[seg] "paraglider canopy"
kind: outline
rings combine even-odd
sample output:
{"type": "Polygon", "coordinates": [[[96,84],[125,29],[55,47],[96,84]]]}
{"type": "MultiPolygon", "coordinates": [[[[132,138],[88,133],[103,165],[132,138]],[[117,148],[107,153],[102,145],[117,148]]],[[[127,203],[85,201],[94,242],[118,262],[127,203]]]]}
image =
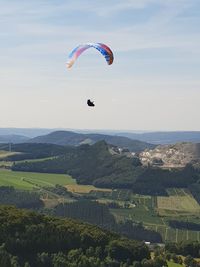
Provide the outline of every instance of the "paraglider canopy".
{"type": "MultiPolygon", "coordinates": [[[[114,58],[112,50],[106,45],[101,43],[87,43],[78,46],[72,50],[73,51],[69,54],[69,58],[66,64],[67,66],[67,68],[71,68],[79,56],[86,50],[90,48],[94,48],[96,49],[103,55],[106,60],[107,64],[110,65],[113,63],[114,58]]],[[[87,101],[87,105],[90,107],[94,107],[95,105],[89,98],[87,101]]]]}
{"type": "Polygon", "coordinates": [[[76,60],[83,52],[89,48],[93,48],[92,47],[96,49],[103,55],[106,60],[108,65],[111,65],[113,62],[114,58],[113,54],[111,50],[107,45],[100,43],[87,43],[78,46],[71,52],[69,56],[69,60],[67,62],[67,68],[71,68],[76,60]]]}

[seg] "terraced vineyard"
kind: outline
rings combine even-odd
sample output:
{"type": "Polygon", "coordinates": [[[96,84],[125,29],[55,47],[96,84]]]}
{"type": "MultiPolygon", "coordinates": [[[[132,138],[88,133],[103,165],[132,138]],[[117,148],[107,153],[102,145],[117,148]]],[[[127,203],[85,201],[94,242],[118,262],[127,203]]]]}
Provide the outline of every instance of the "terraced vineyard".
{"type": "Polygon", "coordinates": [[[119,203],[123,203],[124,199],[126,199],[126,202],[135,203],[135,207],[124,208],[114,209],[111,210],[114,215],[118,221],[131,220],[137,222],[141,222],[146,228],[154,230],[162,235],[163,240],[166,241],[178,242],[184,240],[196,240],[200,241],[200,232],[196,231],[176,229],[171,228],[168,224],[168,220],[176,219],[181,221],[186,220],[192,222],[199,223],[200,219],[200,208],[198,204],[192,196],[187,190],[181,189],[171,189],[168,191],[169,197],[156,197],[137,195],[131,194],[129,190],[116,190],[116,192],[111,194],[110,195],[106,194],[108,198],[112,196],[112,201],[113,199],[119,203]],[[166,209],[163,209],[163,204],[164,205],[166,209]],[[163,200],[165,200],[165,205],[163,203],[163,200]],[[129,200],[126,196],[129,195],[129,200]],[[115,198],[113,196],[117,196],[115,198]]]}
{"type": "MultiPolygon", "coordinates": [[[[79,193],[83,195],[91,196],[95,197],[98,202],[105,203],[114,202],[118,204],[121,208],[109,209],[113,214],[118,222],[120,221],[131,220],[134,222],[142,223],[147,229],[151,229],[156,231],[160,233],[164,241],[168,241],[177,242],[184,240],[196,240],[200,241],[200,232],[183,230],[170,228],[168,224],[168,219],[175,219],[179,218],[181,220],[187,219],[194,222],[199,222],[200,217],[197,213],[195,216],[191,213],[192,214],[187,214],[187,217],[181,217],[184,216],[180,213],[174,213],[171,206],[171,213],[166,216],[160,216],[158,212],[157,205],[157,197],[145,196],[132,194],[130,190],[103,190],[96,190],[96,188],[88,185],[77,185],[73,184],[66,187],[69,188],[74,188],[74,192],[79,193]]],[[[180,189],[180,198],[183,194],[183,191],[180,189]]],[[[187,198],[192,198],[189,194],[187,198]]]]}

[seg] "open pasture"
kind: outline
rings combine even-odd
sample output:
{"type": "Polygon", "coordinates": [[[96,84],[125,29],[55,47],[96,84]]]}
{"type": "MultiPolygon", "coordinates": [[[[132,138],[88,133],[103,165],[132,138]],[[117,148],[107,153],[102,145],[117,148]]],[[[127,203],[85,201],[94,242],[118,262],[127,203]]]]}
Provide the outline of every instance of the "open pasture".
{"type": "Polygon", "coordinates": [[[0,160],[0,168],[7,168],[8,169],[12,167],[13,163],[14,162],[8,161],[6,161],[0,160]]]}
{"type": "Polygon", "coordinates": [[[171,261],[167,261],[167,263],[168,267],[182,267],[183,265],[176,263],[175,263],[171,261]]]}
{"type": "Polygon", "coordinates": [[[89,193],[93,191],[98,192],[109,192],[109,193],[113,191],[110,189],[105,189],[97,188],[91,185],[79,185],[75,183],[71,184],[66,184],[66,186],[67,190],[73,193],[78,193],[85,194],[89,193]]]}
{"type": "Polygon", "coordinates": [[[21,152],[10,152],[6,151],[4,152],[8,152],[4,154],[4,157],[3,154],[1,154],[2,151],[0,151],[0,164],[0,168],[5,168],[10,169],[12,166],[14,162],[20,163],[27,162],[36,162],[43,161],[54,158],[54,157],[41,158],[37,159],[29,159],[23,160],[13,161],[9,161],[1,160],[5,157],[16,154],[18,154],[21,152]]]}
{"type": "Polygon", "coordinates": [[[13,155],[18,154],[22,154],[19,152],[13,152],[2,150],[0,150],[0,159],[13,155]]]}
{"type": "Polygon", "coordinates": [[[52,174],[42,173],[22,172],[15,172],[8,170],[0,169],[0,186],[12,186],[18,189],[27,190],[31,190],[38,187],[50,186],[54,186],[56,184],[64,185],[71,184],[76,184],[76,180],[71,178],[70,176],[62,174],[52,174]]]}

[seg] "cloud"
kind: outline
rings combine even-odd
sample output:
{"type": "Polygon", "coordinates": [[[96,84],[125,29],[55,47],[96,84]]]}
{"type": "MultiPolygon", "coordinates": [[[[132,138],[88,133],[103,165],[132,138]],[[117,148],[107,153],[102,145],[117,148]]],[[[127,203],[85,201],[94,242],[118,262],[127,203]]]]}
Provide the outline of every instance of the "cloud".
{"type": "Polygon", "coordinates": [[[46,1],[23,2],[20,6],[18,1],[9,3],[5,2],[2,9],[0,9],[0,13],[6,21],[7,29],[4,25],[0,26],[1,31],[0,37],[7,36],[11,38],[11,42],[4,47],[5,51],[18,52],[21,54],[25,53],[40,54],[59,54],[63,51],[70,50],[75,44],[86,42],[93,40],[100,40],[109,44],[117,51],[121,52],[132,51],[140,49],[165,48],[171,48],[198,51],[200,40],[199,32],[192,32],[194,33],[184,32],[180,23],[174,32],[174,22],[178,23],[177,17],[187,8],[197,2],[194,0],[189,2],[185,0],[178,0],[174,1],[170,0],[149,0],[103,1],[97,3],[93,1],[79,1],[63,1],[47,3],[46,1]],[[53,23],[45,18],[50,18],[61,13],[81,11],[84,12],[92,12],[99,14],[112,15],[114,13],[120,13],[115,19],[120,19],[121,13],[132,9],[142,9],[147,8],[153,4],[157,5],[161,8],[146,21],[135,25],[121,25],[110,27],[105,27],[107,23],[102,22],[102,29],[95,30],[90,28],[90,25],[68,25],[66,16],[66,24],[53,23]]]}

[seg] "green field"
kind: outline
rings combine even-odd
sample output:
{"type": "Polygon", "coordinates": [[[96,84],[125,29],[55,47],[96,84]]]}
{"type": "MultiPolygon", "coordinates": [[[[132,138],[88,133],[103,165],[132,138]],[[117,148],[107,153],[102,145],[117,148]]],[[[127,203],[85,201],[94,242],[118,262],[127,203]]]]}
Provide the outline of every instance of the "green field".
{"type": "Polygon", "coordinates": [[[66,186],[67,190],[73,193],[85,194],[89,194],[91,191],[97,193],[97,192],[101,192],[110,193],[111,189],[105,189],[97,188],[92,185],[85,185],[71,184],[67,184],[66,186]]]}
{"type": "MultiPolygon", "coordinates": [[[[137,204],[135,207],[126,209],[122,208],[118,209],[112,209],[111,211],[117,220],[117,221],[121,221],[130,220],[137,222],[142,222],[147,229],[151,229],[155,231],[160,233],[164,241],[168,241],[177,242],[184,240],[195,240],[200,241],[200,232],[196,231],[184,230],[170,228],[168,224],[168,220],[179,220],[183,221],[186,220],[192,222],[199,223],[200,219],[200,207],[193,197],[187,190],[183,189],[177,189],[176,188],[168,190],[169,197],[155,197],[138,195],[132,194],[129,201],[133,201],[137,204]]],[[[127,194],[124,190],[120,194],[118,191],[117,196],[122,195],[122,193],[127,194]]],[[[116,197],[115,201],[117,202],[119,198],[116,197]]]]}
{"type": "MultiPolygon", "coordinates": [[[[7,161],[3,160],[5,161],[1,160],[1,158],[2,158],[6,157],[7,156],[17,154],[17,152],[7,152],[7,154],[4,153],[4,155],[3,153],[4,157],[2,156],[1,155],[2,155],[1,152],[3,151],[0,151],[0,163],[0,168],[9,168],[9,170],[12,166],[13,165],[14,161],[7,161]],[[11,154],[8,154],[9,153],[11,154]]],[[[21,160],[15,161],[15,162],[19,163],[28,162],[35,162],[44,161],[46,160],[56,158],[54,157],[45,157],[47,158],[31,159],[21,160]]]]}
{"type": "Polygon", "coordinates": [[[22,154],[19,152],[13,152],[2,150],[0,150],[0,159],[10,156],[17,154],[22,154]]]}
{"type": "MultiPolygon", "coordinates": [[[[12,186],[18,189],[25,190],[40,189],[43,187],[55,186],[57,183],[64,186],[69,185],[73,192],[80,192],[78,193],[94,196],[102,203],[109,202],[117,202],[122,207],[115,209],[110,209],[117,221],[131,220],[135,222],[141,222],[146,228],[154,230],[160,233],[164,241],[178,242],[184,240],[195,240],[200,241],[200,232],[176,229],[170,228],[168,224],[168,220],[176,219],[177,220],[187,220],[193,222],[199,223],[200,219],[200,209],[198,204],[187,190],[181,189],[172,189],[168,190],[169,197],[155,197],[132,194],[130,190],[121,189],[113,190],[108,190],[104,192],[95,190],[93,186],[79,185],[77,188],[76,180],[68,175],[60,174],[34,173],[28,172],[14,172],[10,170],[0,169],[0,186],[12,186]],[[123,208],[125,205],[129,204],[129,208],[123,208]]],[[[59,196],[55,196],[43,188],[43,197],[46,202],[53,201],[53,197],[58,203],[59,199],[59,196]]],[[[47,203],[49,206],[53,203],[47,203]]]]}
{"type": "Polygon", "coordinates": [[[122,209],[112,209],[112,212],[115,216],[118,221],[123,220],[128,220],[126,219],[132,220],[136,222],[142,222],[145,226],[145,224],[158,225],[162,225],[163,223],[160,217],[159,218],[153,210],[150,210],[146,207],[142,205],[138,205],[134,208],[122,209]]]}
{"type": "Polygon", "coordinates": [[[176,189],[176,188],[168,190],[169,197],[157,197],[157,206],[159,214],[164,216],[168,216],[169,212],[171,211],[179,213],[184,213],[184,215],[188,213],[196,214],[200,213],[200,206],[198,203],[188,191],[184,189],[176,189]]]}
{"type": "Polygon", "coordinates": [[[155,229],[155,226],[148,226],[152,228],[150,229],[156,230],[161,233],[164,240],[168,241],[179,242],[185,240],[191,240],[200,241],[200,232],[196,231],[192,231],[184,229],[185,230],[179,229],[175,229],[171,228],[167,225],[167,221],[170,220],[191,221],[189,222],[199,223],[200,219],[200,206],[188,190],[179,188],[172,188],[167,190],[169,197],[157,197],[157,210],[159,214],[163,219],[166,225],[159,229],[160,228],[155,229]]]}
{"type": "Polygon", "coordinates": [[[76,180],[71,178],[69,175],[59,174],[36,173],[26,172],[13,172],[9,170],[0,169],[0,186],[12,186],[18,189],[26,190],[30,190],[37,187],[52,186],[56,184],[64,185],[71,184],[76,184],[76,180]]]}
{"type": "Polygon", "coordinates": [[[167,261],[168,267],[182,267],[183,265],[176,263],[175,263],[171,261],[167,261]]]}

